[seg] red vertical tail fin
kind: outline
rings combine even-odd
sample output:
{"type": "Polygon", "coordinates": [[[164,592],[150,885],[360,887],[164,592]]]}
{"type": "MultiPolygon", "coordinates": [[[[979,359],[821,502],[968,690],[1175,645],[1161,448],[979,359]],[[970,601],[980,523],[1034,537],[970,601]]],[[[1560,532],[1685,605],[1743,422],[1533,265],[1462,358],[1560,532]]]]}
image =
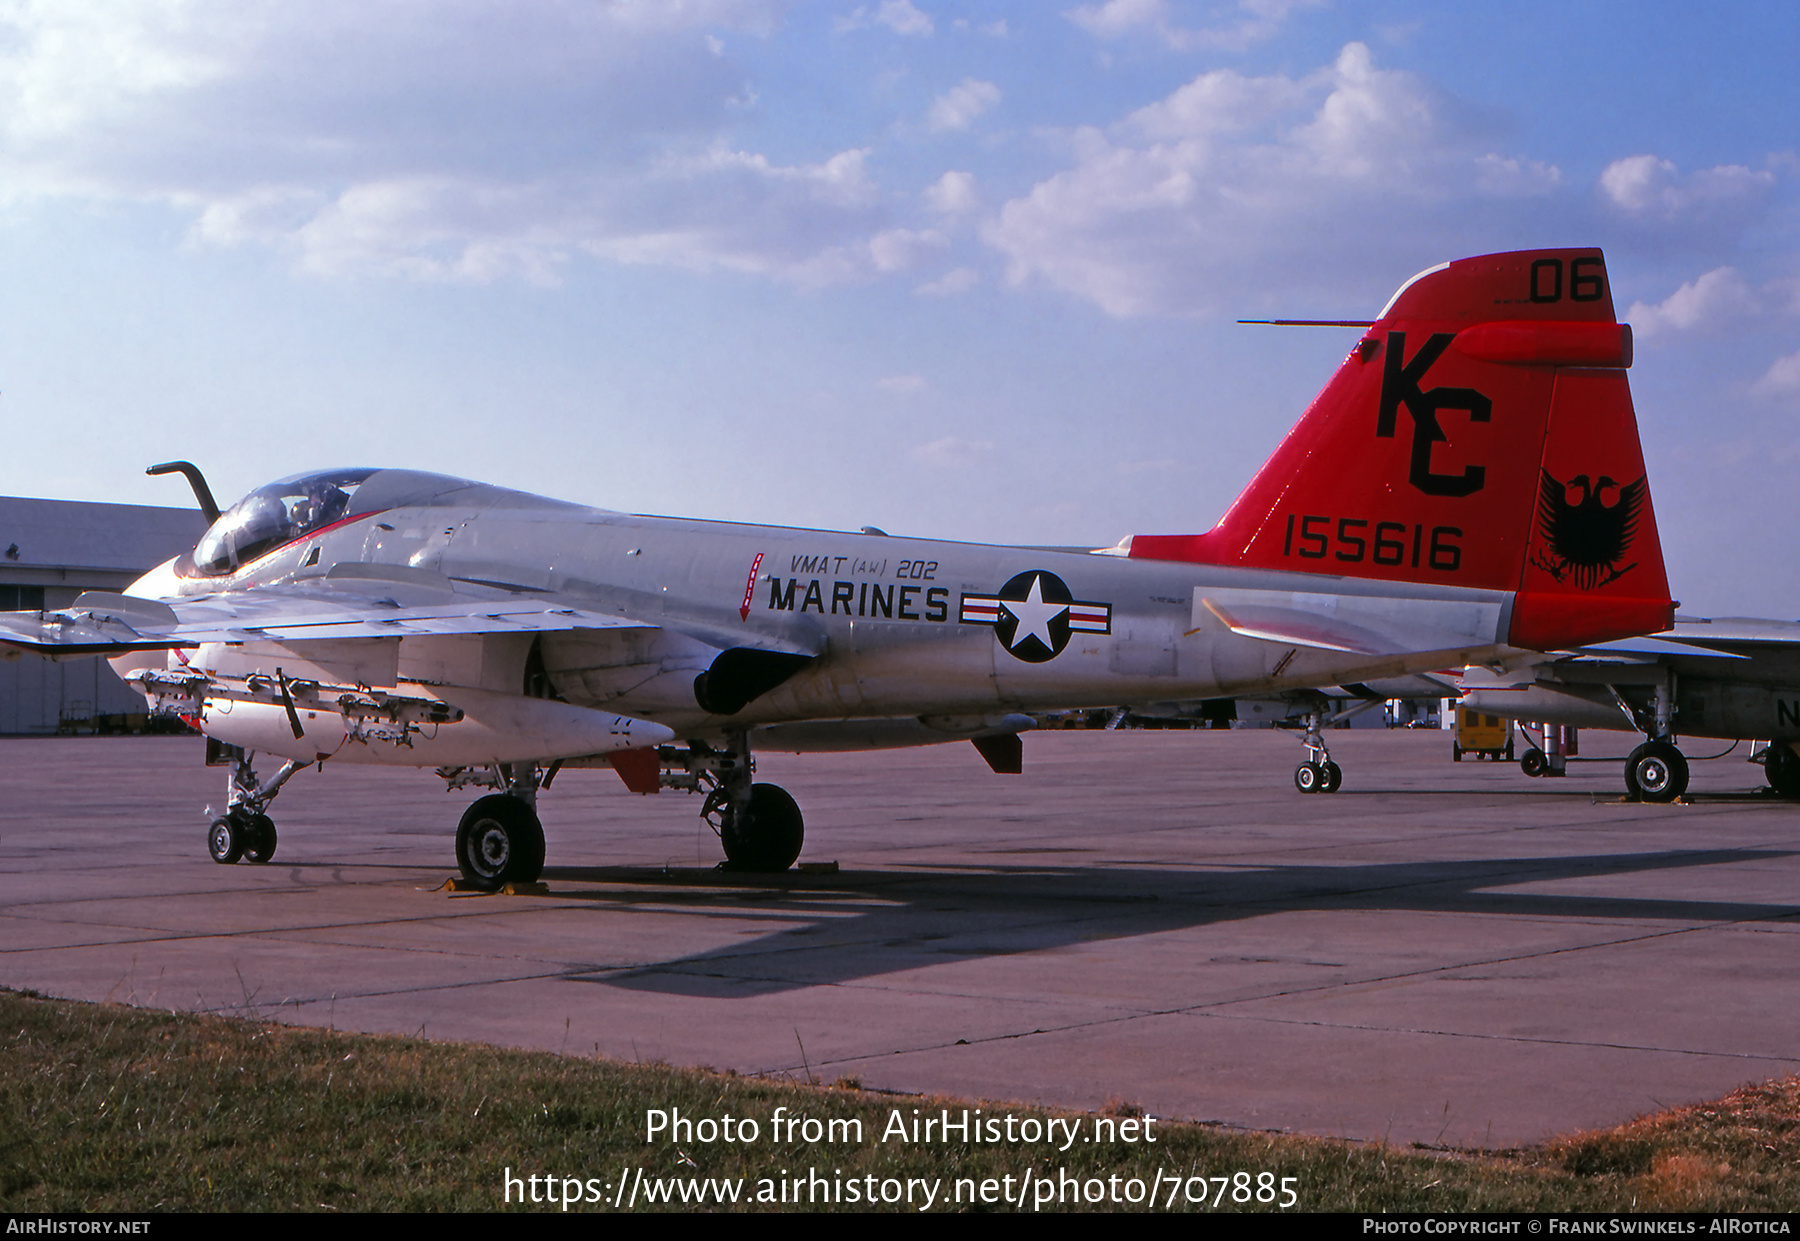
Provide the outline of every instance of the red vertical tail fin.
{"type": "Polygon", "coordinates": [[[1518,252],[1463,260],[1427,270],[1404,285],[1216,527],[1203,535],[1134,536],[1130,556],[1515,592],[1509,642],[1538,649],[1554,649],[1667,628],[1672,607],[1626,373],[1631,361],[1631,330],[1616,321],[1604,260],[1598,249],[1518,252]]]}

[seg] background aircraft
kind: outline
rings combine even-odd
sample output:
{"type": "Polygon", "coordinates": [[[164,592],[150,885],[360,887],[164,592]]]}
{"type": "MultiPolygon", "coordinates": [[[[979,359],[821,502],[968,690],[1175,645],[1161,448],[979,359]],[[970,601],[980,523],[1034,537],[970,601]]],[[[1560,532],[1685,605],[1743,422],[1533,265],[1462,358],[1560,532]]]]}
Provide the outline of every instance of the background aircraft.
{"type": "Polygon", "coordinates": [[[1690,771],[1676,737],[1767,740],[1771,743],[1761,756],[1769,785],[1784,796],[1800,796],[1800,759],[1793,747],[1800,739],[1800,623],[1770,620],[1723,618],[1678,621],[1672,629],[1646,638],[1613,642],[1501,669],[1467,668],[1462,678],[1464,707],[1509,718],[1583,727],[1639,731],[1647,737],[1626,759],[1624,773],[1629,795],[1653,801],[1671,801],[1685,792],[1690,771]]]}
{"type": "MultiPolygon", "coordinates": [[[[544,857],[534,798],[565,765],[610,763],[634,791],[698,790],[733,867],[783,870],[801,850],[802,814],[785,790],[753,781],[752,746],[790,750],[872,748],[971,738],[995,770],[1017,772],[1030,711],[1257,694],[1376,680],[1665,628],[1672,611],[1627,381],[1631,334],[1617,322],[1600,252],[1559,249],[1470,258],[1424,271],[1399,290],[1222,521],[1205,535],[1138,536],[1099,552],[970,544],[624,515],[413,470],[344,469],[299,474],[258,489],[221,514],[193,468],[185,467],[213,524],[192,552],[143,577],[126,596],[87,594],[63,612],[0,617],[0,641],[50,654],[107,652],[159,711],[179,713],[228,750],[231,803],[208,837],[216,861],[267,860],[276,848],[268,802],[305,765],[350,762],[436,767],[452,786],[488,786],[457,826],[457,860],[469,881],[487,887],[536,878],[544,857]],[[288,760],[266,783],[253,768],[257,752],[288,760]]],[[[1335,790],[1342,776],[1314,729],[1295,783],[1304,791],[1335,790]]]]}

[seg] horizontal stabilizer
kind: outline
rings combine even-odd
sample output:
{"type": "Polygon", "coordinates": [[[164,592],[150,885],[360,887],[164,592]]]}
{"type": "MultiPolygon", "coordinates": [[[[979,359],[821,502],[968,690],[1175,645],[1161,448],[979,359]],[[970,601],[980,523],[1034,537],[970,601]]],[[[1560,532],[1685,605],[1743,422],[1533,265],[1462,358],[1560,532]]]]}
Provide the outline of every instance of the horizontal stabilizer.
{"type": "Polygon", "coordinates": [[[1231,589],[1198,587],[1194,593],[1193,627],[1197,630],[1220,626],[1239,636],[1267,642],[1370,656],[1410,656],[1491,646],[1503,640],[1501,602],[1322,595],[1245,588],[1231,589]]]}
{"type": "Polygon", "coordinates": [[[1393,653],[1400,648],[1378,632],[1290,608],[1249,605],[1228,610],[1214,600],[1202,600],[1202,606],[1232,633],[1257,640],[1368,655],[1393,653]]]}
{"type": "Polygon", "coordinates": [[[1595,644],[1581,649],[1585,655],[1643,656],[1649,663],[1662,656],[1677,656],[1689,658],[1749,659],[1747,655],[1656,637],[1648,637],[1595,644]]]}

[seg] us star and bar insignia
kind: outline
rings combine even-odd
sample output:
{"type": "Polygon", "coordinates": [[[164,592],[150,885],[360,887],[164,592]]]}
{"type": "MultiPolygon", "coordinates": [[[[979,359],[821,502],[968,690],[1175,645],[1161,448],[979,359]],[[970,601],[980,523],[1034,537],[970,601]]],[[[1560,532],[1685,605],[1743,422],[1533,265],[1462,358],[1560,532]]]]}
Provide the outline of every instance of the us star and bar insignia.
{"type": "Polygon", "coordinates": [[[1009,653],[1026,662],[1047,662],[1068,646],[1072,632],[1110,634],[1111,603],[1075,600],[1064,582],[1053,573],[1035,570],[1014,575],[995,595],[963,594],[959,617],[960,623],[990,625],[1009,653]]]}

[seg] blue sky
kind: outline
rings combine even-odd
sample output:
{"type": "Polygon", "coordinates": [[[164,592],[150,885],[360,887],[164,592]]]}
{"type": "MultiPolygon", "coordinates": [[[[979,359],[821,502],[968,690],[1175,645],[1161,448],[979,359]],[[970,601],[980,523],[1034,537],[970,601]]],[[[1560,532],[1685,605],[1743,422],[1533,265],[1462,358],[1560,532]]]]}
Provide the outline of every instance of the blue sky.
{"type": "Polygon", "coordinates": [[[1791,5],[1090,0],[1086,3],[721,0],[165,1],[0,3],[0,426],[0,493],[174,504],[187,500],[179,481],[143,477],[147,463],[182,456],[201,463],[222,499],[294,470],[345,464],[414,465],[625,510],[1002,541],[1085,544],[1210,526],[1329,374],[1349,343],[1342,332],[1237,327],[1236,317],[1367,317],[1414,271],[1453,257],[1528,246],[1602,245],[1639,346],[1633,380],[1672,581],[1689,614],[1800,616],[1800,581],[1789,545],[1800,456],[1799,12],[1791,5]]]}

